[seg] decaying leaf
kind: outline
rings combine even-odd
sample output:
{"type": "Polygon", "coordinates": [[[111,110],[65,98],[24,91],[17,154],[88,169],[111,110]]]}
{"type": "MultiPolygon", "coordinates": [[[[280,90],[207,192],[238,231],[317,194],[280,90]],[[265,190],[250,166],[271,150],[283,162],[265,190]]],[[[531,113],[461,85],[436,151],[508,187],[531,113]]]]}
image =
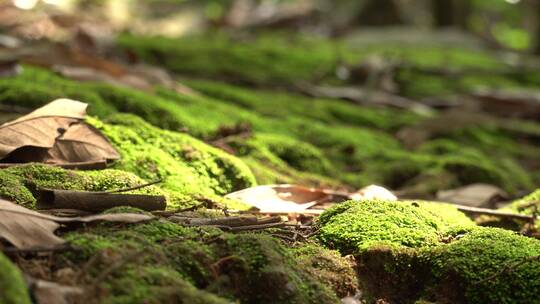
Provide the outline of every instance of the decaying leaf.
{"type": "Polygon", "coordinates": [[[225,198],[239,200],[258,209],[262,213],[307,213],[316,214],[321,212],[325,208],[334,203],[338,203],[350,199],[360,200],[369,199],[375,199],[396,200],[397,198],[389,191],[383,187],[372,185],[362,189],[354,193],[342,192],[328,189],[312,188],[301,186],[284,184],[282,185],[266,185],[249,188],[228,194],[225,198]],[[311,208],[317,206],[317,209],[311,208]]]}
{"type": "Polygon", "coordinates": [[[0,126],[0,159],[4,162],[12,163],[41,162],[56,164],[82,162],[110,161],[119,159],[119,155],[109,142],[100,132],[83,121],[86,114],[87,104],[73,100],[65,99],[58,99],[20,118],[0,126]]]}
{"type": "Polygon", "coordinates": [[[103,214],[81,217],[60,217],[49,215],[39,213],[5,200],[0,199],[0,237],[5,239],[19,249],[25,249],[35,247],[52,247],[63,244],[64,240],[55,235],[54,231],[60,226],[59,223],[68,223],[81,222],[85,223],[97,221],[104,221],[130,223],[135,223],[143,221],[147,221],[154,218],[153,216],[141,214],[122,213],[110,214],[103,214]]]}
{"type": "Polygon", "coordinates": [[[34,278],[26,277],[26,281],[29,283],[32,294],[36,300],[37,304],[64,304],[73,303],[74,298],[83,294],[84,290],[82,288],[62,285],[52,282],[34,278]]]}
{"type": "Polygon", "coordinates": [[[7,240],[16,247],[22,249],[36,247],[52,247],[63,244],[64,241],[53,233],[60,225],[46,216],[4,200],[0,200],[0,237],[7,240]]]}
{"type": "Polygon", "coordinates": [[[495,207],[494,205],[499,202],[508,198],[508,194],[501,189],[495,186],[487,184],[473,184],[455,189],[439,191],[437,193],[437,200],[448,202],[475,207],[495,207]]]}

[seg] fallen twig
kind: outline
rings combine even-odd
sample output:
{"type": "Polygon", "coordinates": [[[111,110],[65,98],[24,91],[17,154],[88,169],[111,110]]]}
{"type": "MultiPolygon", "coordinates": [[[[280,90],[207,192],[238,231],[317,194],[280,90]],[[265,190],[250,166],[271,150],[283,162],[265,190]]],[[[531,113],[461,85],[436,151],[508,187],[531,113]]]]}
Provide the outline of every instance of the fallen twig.
{"type": "Polygon", "coordinates": [[[474,207],[467,206],[461,205],[453,205],[459,210],[466,213],[489,215],[501,217],[517,219],[531,221],[529,220],[534,220],[537,218],[533,215],[527,215],[515,213],[505,212],[491,209],[474,207]]]}
{"type": "Polygon", "coordinates": [[[72,246],[68,244],[63,244],[63,245],[47,247],[20,248],[12,247],[2,248],[0,251],[1,251],[6,254],[30,254],[49,252],[62,252],[72,250],[77,250],[77,248],[72,246]]]}
{"type": "MultiPolygon", "coordinates": [[[[60,167],[66,169],[89,170],[96,170],[103,169],[107,168],[108,164],[106,161],[89,161],[87,162],[81,162],[59,163],[42,163],[45,165],[60,167]]],[[[0,169],[14,167],[18,167],[31,165],[28,163],[0,163],[0,169]]]]}
{"type": "Polygon", "coordinates": [[[95,192],[93,192],[91,193],[102,194],[118,193],[125,192],[135,190],[143,188],[163,182],[161,181],[163,180],[160,179],[147,183],[135,186],[120,189],[103,191],[95,192]]]}
{"type": "Polygon", "coordinates": [[[44,209],[77,209],[86,211],[99,212],[115,207],[122,206],[126,206],[135,207],[146,211],[161,210],[165,209],[166,205],[166,200],[164,196],[158,195],[130,194],[117,194],[106,192],[100,192],[78,191],[68,190],[40,189],[38,200],[38,207],[44,209]]]}

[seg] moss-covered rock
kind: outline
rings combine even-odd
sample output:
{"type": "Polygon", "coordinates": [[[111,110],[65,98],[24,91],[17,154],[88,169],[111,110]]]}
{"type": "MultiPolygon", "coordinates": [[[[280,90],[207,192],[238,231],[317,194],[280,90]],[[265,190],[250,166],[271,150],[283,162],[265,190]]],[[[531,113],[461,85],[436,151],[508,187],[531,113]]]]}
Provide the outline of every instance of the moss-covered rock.
{"type": "Polygon", "coordinates": [[[460,229],[467,229],[476,225],[452,205],[425,202],[405,201],[374,201],[350,201],[338,204],[326,211],[319,217],[318,222],[321,226],[318,236],[321,241],[328,246],[338,249],[343,253],[358,253],[377,245],[383,245],[397,248],[402,247],[415,248],[435,246],[452,231],[460,229]]]}
{"type": "Polygon", "coordinates": [[[450,205],[428,203],[372,201],[360,202],[350,201],[333,207],[321,215],[319,238],[323,243],[347,253],[354,253],[358,262],[358,273],[361,285],[368,299],[385,299],[390,302],[411,303],[421,299],[438,303],[528,303],[540,290],[540,265],[538,258],[540,254],[540,241],[497,228],[478,227],[450,205]],[[504,270],[507,266],[512,270],[504,270]]]}
{"type": "Polygon", "coordinates": [[[14,265],[12,264],[10,260],[1,253],[0,254],[0,304],[28,304],[32,303],[26,284],[19,269],[14,265]]]}

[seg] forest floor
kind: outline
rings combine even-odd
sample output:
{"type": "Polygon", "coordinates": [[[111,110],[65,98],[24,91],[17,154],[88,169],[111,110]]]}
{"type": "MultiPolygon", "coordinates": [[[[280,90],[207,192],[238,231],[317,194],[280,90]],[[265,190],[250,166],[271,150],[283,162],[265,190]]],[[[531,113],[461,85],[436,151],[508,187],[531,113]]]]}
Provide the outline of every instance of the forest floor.
{"type": "MultiPolygon", "coordinates": [[[[439,40],[404,42],[390,35],[384,41],[360,34],[335,40],[272,32],[245,34],[218,32],[175,39],[121,34],[104,48],[79,32],[67,43],[44,41],[0,47],[0,119],[6,123],[61,97],[88,103],[88,116],[79,120],[106,138],[121,157],[105,169],[77,170],[36,163],[37,151],[24,156],[35,162],[21,166],[13,155],[2,158],[6,168],[0,171],[0,197],[25,209],[0,208],[0,236],[5,239],[0,248],[0,304],[42,302],[52,298],[59,303],[257,303],[536,303],[540,289],[540,244],[536,218],[540,197],[540,78],[536,60],[490,50],[442,33],[439,40]],[[266,212],[252,208],[250,202],[223,196],[259,185],[291,184],[315,188],[319,196],[312,208],[266,212]],[[127,194],[165,198],[165,208],[119,207],[84,210],[81,201],[42,211],[43,191],[66,190],[70,193],[120,190],[127,194]],[[85,223],[61,222],[49,246],[29,247],[22,242],[57,219],[36,228],[36,216],[30,210],[62,217],[91,214],[139,214],[141,222],[130,222],[134,217],[85,223]],[[358,189],[374,183],[391,190],[400,200],[374,195],[375,199],[350,200],[358,189]],[[464,214],[451,203],[499,211],[490,215],[464,214]],[[22,231],[7,222],[15,214],[27,216],[22,231]],[[136,187],[156,180],[158,184],[136,187]]],[[[305,188],[290,188],[300,192],[301,202],[306,202],[305,188]]],[[[268,199],[268,194],[254,193],[254,200],[268,199]]]]}

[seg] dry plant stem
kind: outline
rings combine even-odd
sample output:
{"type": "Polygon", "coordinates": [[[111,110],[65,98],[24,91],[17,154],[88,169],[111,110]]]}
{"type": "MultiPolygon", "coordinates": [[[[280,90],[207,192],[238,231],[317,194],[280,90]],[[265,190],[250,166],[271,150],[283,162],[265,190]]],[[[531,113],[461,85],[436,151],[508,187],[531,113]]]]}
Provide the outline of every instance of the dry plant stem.
{"type": "MultiPolygon", "coordinates": [[[[88,170],[94,170],[105,169],[109,166],[106,161],[90,161],[88,162],[82,162],[60,163],[55,164],[51,163],[45,163],[45,165],[55,166],[60,167],[65,169],[88,170]]],[[[14,167],[26,166],[30,164],[24,163],[0,163],[0,169],[14,167]]]]}
{"type": "Polygon", "coordinates": [[[509,263],[507,264],[499,271],[490,276],[483,279],[472,284],[477,285],[478,285],[491,280],[505,273],[510,272],[511,272],[521,265],[531,262],[540,262],[540,255],[536,255],[538,256],[533,256],[525,258],[517,262],[513,263],[509,263]]]}
{"type": "Polygon", "coordinates": [[[279,228],[283,227],[283,223],[270,223],[268,224],[264,224],[245,226],[231,227],[231,231],[236,232],[240,231],[257,230],[261,230],[271,228],[279,228]]]}
{"type": "Polygon", "coordinates": [[[473,207],[461,205],[455,205],[457,209],[463,212],[467,213],[487,215],[497,216],[500,217],[517,219],[530,221],[531,220],[535,220],[536,218],[535,216],[519,214],[515,213],[504,212],[496,210],[484,208],[473,207]]]}
{"type": "Polygon", "coordinates": [[[118,193],[130,191],[139,189],[143,188],[160,183],[163,181],[160,179],[148,183],[135,186],[131,187],[124,188],[120,189],[104,191],[96,192],[91,192],[94,193],[106,194],[109,193],[118,193]]]}
{"type": "Polygon", "coordinates": [[[21,249],[14,247],[2,248],[1,251],[6,254],[31,254],[49,252],[62,252],[70,250],[76,250],[76,248],[71,246],[68,243],[67,245],[63,245],[50,247],[41,247],[25,248],[21,249]]]}

